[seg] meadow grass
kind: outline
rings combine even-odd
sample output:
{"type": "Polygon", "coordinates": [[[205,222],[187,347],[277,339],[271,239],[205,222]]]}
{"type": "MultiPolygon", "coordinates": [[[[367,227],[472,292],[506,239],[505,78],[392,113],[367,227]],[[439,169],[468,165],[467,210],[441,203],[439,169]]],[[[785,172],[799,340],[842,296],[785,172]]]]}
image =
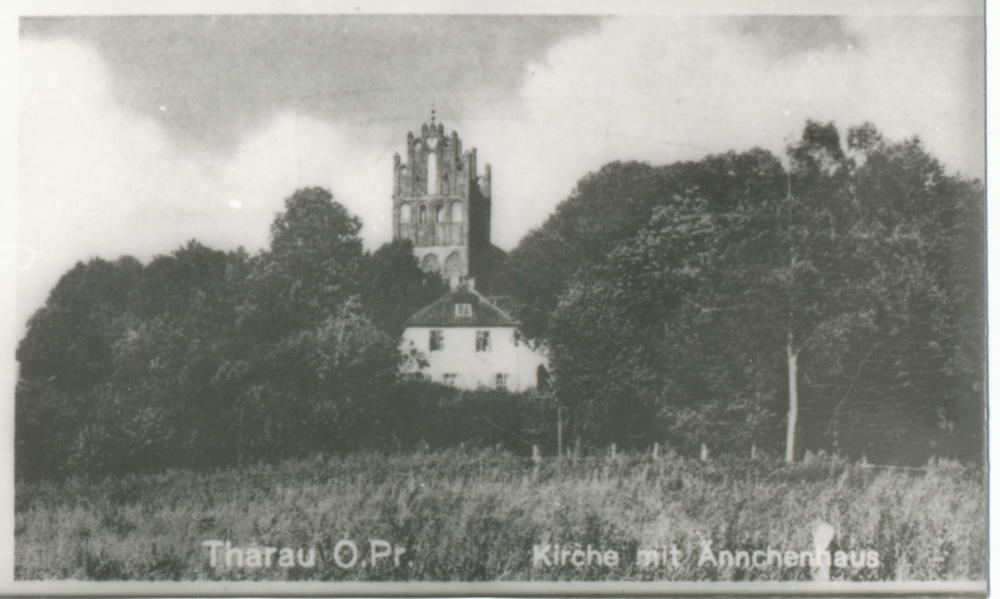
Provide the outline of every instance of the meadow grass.
{"type": "Polygon", "coordinates": [[[701,462],[671,454],[656,460],[648,455],[545,460],[540,466],[508,452],[454,450],[402,455],[367,453],[253,465],[212,472],[171,471],[157,474],[28,483],[16,485],[15,575],[16,579],[178,580],[425,580],[440,581],[604,579],[745,580],[809,580],[809,568],[725,568],[698,561],[708,539],[713,550],[809,550],[813,545],[813,527],[818,520],[831,524],[835,534],[829,550],[878,550],[879,567],[833,568],[831,580],[981,580],[986,572],[986,495],[981,470],[954,462],[933,461],[922,471],[871,468],[827,456],[792,465],[770,460],[721,459],[701,462]],[[203,540],[228,540],[236,547],[317,548],[314,567],[227,568],[223,562],[212,568],[203,540]],[[532,546],[545,544],[618,551],[621,561],[616,567],[533,566],[532,546]],[[333,548],[340,539],[353,539],[365,559],[372,538],[406,549],[398,568],[387,558],[374,567],[341,568],[333,561],[333,548]],[[683,554],[677,566],[639,567],[636,550],[673,546],[683,554]]]}

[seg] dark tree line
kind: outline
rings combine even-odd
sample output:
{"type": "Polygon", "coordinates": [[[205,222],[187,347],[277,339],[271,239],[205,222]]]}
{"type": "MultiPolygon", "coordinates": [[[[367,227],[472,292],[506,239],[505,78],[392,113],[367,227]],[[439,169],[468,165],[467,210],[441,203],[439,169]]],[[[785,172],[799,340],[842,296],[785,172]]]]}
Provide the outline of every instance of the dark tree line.
{"type": "Polygon", "coordinates": [[[880,461],[921,462],[933,454],[981,459],[983,448],[985,301],[984,191],[979,181],[951,175],[914,139],[889,143],[869,124],[849,130],[845,141],[834,126],[809,122],[800,141],[788,148],[785,162],[763,150],[710,156],[697,162],[657,167],[635,163],[612,163],[585,178],[542,227],[529,233],[511,254],[505,287],[526,304],[524,334],[552,349],[556,396],[568,418],[568,432],[594,444],[617,443],[640,448],[663,439],[694,453],[702,442],[716,450],[749,453],[755,448],[797,460],[806,449],[834,451],[880,461]]]}
{"type": "Polygon", "coordinates": [[[15,433],[18,478],[186,467],[211,467],[368,447],[405,449],[463,443],[554,448],[557,410],[562,414],[564,444],[644,449],[657,440],[694,454],[704,442],[715,452],[764,452],[799,459],[805,450],[829,450],[882,462],[921,462],[932,454],[981,459],[983,444],[985,317],[984,193],[981,182],[950,174],[914,139],[890,143],[869,125],[851,129],[843,141],[835,126],[809,123],[784,160],[760,149],[663,166],[615,162],[585,177],[545,223],[522,239],[492,283],[521,302],[522,334],[549,347],[554,378],[545,393],[462,392],[399,378],[400,365],[421,356],[400,354],[398,341],[408,317],[446,291],[439,277],[421,272],[408,242],[394,242],[366,254],[358,237],[361,223],[321,189],[298,190],[272,224],[270,248],[255,255],[214,250],[194,241],[145,265],[130,257],[79,263],[62,277],[20,341],[15,433]]]}
{"type": "Polygon", "coordinates": [[[221,466],[250,460],[273,459],[319,451],[348,450],[393,434],[388,406],[402,356],[396,348],[405,318],[446,290],[439,277],[421,272],[408,243],[389,243],[370,254],[364,252],[359,238],[360,222],[321,189],[304,189],[290,197],[272,225],[270,249],[251,257],[241,250],[222,253],[194,241],[166,256],[158,256],[145,266],[133,258],[82,261],[60,279],[44,306],[33,317],[17,352],[20,369],[16,398],[16,464],[18,476],[39,477],[74,472],[115,472],[171,466],[221,466]]]}

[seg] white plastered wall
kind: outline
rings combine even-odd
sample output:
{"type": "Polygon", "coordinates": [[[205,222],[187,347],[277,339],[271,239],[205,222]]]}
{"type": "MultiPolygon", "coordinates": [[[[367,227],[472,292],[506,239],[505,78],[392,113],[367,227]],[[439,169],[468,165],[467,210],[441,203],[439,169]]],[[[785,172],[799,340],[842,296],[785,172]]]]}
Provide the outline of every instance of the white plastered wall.
{"type": "Polygon", "coordinates": [[[537,383],[537,369],[539,365],[549,366],[544,350],[534,350],[526,343],[516,341],[514,327],[440,327],[409,327],[403,334],[402,349],[407,352],[412,348],[422,353],[429,365],[419,371],[435,382],[444,382],[444,374],[456,374],[455,386],[467,389],[475,389],[479,387],[495,388],[497,373],[508,374],[507,389],[516,392],[535,387],[537,383]],[[443,331],[444,349],[432,352],[428,349],[431,330],[443,331]],[[488,331],[491,343],[490,352],[476,351],[477,331],[488,331]]]}

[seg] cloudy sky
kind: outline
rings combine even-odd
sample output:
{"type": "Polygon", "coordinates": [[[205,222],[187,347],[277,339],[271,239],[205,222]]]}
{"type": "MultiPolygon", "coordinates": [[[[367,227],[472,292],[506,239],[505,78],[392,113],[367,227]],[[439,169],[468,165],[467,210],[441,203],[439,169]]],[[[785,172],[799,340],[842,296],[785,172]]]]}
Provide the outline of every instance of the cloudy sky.
{"type": "Polygon", "coordinates": [[[217,249],[266,247],[270,222],[296,188],[322,185],[364,222],[363,237],[370,250],[391,239],[391,158],[436,108],[438,120],[493,166],[493,239],[508,250],[530,229],[539,225],[582,176],[612,160],[639,160],[660,164],[760,146],[777,153],[800,133],[806,119],[834,121],[843,128],[870,120],[891,139],[918,135],[950,171],[983,177],[983,20],[973,15],[975,4],[951,4],[933,15],[715,16],[670,13],[610,16],[235,16],[21,17],[18,45],[17,334],[61,275],[77,261],[130,254],[145,262],[194,238],[217,249]]]}

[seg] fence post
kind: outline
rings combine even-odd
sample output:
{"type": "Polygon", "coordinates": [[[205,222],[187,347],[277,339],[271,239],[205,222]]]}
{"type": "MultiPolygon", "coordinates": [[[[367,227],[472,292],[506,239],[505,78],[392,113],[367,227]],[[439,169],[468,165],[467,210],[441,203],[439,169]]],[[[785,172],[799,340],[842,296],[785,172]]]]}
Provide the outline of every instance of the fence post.
{"type": "Polygon", "coordinates": [[[658,460],[659,454],[659,444],[658,442],[654,442],[653,455],[653,460],[658,460]]]}
{"type": "Polygon", "coordinates": [[[562,429],[561,410],[561,406],[557,406],[557,444],[558,448],[557,455],[560,459],[563,455],[562,446],[562,429]]]}
{"type": "Polygon", "coordinates": [[[708,447],[706,443],[702,443],[701,448],[700,461],[707,461],[709,456],[709,451],[708,447]]]}

